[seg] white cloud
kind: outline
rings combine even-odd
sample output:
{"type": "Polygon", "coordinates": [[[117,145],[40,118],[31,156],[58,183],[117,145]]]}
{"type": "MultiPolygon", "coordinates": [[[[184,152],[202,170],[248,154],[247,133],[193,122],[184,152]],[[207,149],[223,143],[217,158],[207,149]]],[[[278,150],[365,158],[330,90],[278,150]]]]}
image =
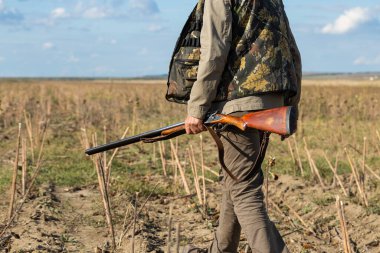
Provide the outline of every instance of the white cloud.
{"type": "Polygon", "coordinates": [[[1,23],[6,24],[16,24],[21,22],[24,18],[23,14],[21,13],[16,9],[12,8],[8,8],[5,6],[5,2],[4,0],[0,0],[0,25],[1,23]]]}
{"type": "Polygon", "coordinates": [[[118,43],[117,39],[106,37],[101,36],[97,38],[97,41],[101,43],[111,44],[112,45],[116,45],[118,43]]]}
{"type": "Polygon", "coordinates": [[[80,61],[81,60],[74,55],[72,53],[67,60],[68,63],[76,63],[80,61]]]}
{"type": "Polygon", "coordinates": [[[43,42],[42,48],[45,49],[50,49],[54,47],[54,44],[50,42],[45,42],[44,44],[43,42]]]}
{"type": "Polygon", "coordinates": [[[354,62],[354,65],[370,66],[373,65],[380,65],[380,55],[378,55],[371,58],[367,57],[361,57],[357,58],[354,62]]]}
{"type": "MultiPolygon", "coordinates": [[[[0,63],[4,62],[5,60],[5,58],[0,56],[0,63]]],[[[0,0],[0,1],[1,1],[2,0],[0,0]]]]}
{"type": "Polygon", "coordinates": [[[325,34],[343,34],[349,32],[353,30],[362,24],[367,22],[373,18],[371,11],[367,8],[357,7],[347,10],[332,23],[327,24],[327,25],[322,28],[321,32],[325,34]]]}
{"type": "Polygon", "coordinates": [[[106,9],[98,7],[92,7],[88,9],[87,9],[83,12],[83,16],[84,18],[95,19],[103,18],[108,16],[108,13],[106,9]]]}
{"type": "Polygon", "coordinates": [[[54,18],[64,18],[69,16],[65,9],[61,7],[54,9],[51,13],[51,17],[54,18]]]}
{"type": "Polygon", "coordinates": [[[126,0],[108,0],[107,3],[108,1],[111,6],[112,4],[112,6],[117,8],[123,5],[125,1],[126,0]]]}
{"type": "Polygon", "coordinates": [[[153,0],[129,0],[128,3],[128,7],[135,11],[145,14],[151,14],[158,13],[159,11],[159,9],[157,3],[153,0]]]}
{"type": "Polygon", "coordinates": [[[148,31],[153,32],[158,32],[163,30],[164,28],[164,27],[158,24],[152,24],[148,27],[148,31]]]}
{"type": "Polygon", "coordinates": [[[146,48],[142,48],[136,53],[139,55],[144,56],[149,54],[149,50],[146,48]]]}
{"type": "Polygon", "coordinates": [[[49,26],[54,26],[59,20],[60,19],[66,18],[70,16],[66,11],[65,8],[59,7],[51,11],[50,15],[47,17],[34,20],[34,23],[38,25],[49,26]]]}
{"type": "Polygon", "coordinates": [[[86,1],[78,0],[74,8],[75,15],[84,18],[91,19],[114,18],[119,18],[128,17],[136,15],[140,15],[155,14],[159,12],[158,6],[155,0],[118,0],[86,1]],[[121,7],[126,3],[126,9],[121,7]]]}
{"type": "Polygon", "coordinates": [[[82,1],[78,1],[75,6],[74,10],[77,12],[82,12],[85,7],[83,2],[82,1]]]}

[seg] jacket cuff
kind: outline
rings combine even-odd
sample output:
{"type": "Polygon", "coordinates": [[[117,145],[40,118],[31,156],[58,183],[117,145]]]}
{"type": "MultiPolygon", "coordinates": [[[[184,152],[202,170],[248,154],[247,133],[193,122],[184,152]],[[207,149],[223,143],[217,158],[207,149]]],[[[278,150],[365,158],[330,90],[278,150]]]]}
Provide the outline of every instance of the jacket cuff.
{"type": "Polygon", "coordinates": [[[203,120],[205,117],[209,109],[203,106],[195,106],[189,105],[188,108],[188,116],[193,116],[191,117],[197,118],[203,120]]]}

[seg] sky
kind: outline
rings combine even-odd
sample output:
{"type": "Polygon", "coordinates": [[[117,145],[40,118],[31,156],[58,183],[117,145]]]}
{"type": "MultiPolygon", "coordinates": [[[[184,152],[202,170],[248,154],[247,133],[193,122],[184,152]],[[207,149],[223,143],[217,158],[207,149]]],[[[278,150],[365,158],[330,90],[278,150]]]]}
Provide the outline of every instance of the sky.
{"type": "MultiPolygon", "coordinates": [[[[166,74],[175,43],[185,21],[197,1],[193,0],[0,0],[0,77],[131,77],[166,74]]],[[[302,56],[304,72],[359,72],[380,71],[380,0],[283,0],[290,23],[302,56]]]]}

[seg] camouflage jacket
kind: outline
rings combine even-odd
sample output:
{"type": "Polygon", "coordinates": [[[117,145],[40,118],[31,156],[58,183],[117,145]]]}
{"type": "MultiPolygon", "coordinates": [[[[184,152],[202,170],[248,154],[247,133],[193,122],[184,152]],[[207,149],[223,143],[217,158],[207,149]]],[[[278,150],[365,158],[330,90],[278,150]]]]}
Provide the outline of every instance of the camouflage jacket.
{"type": "MultiPolygon", "coordinates": [[[[257,0],[253,1],[237,0],[230,0],[230,7],[232,18],[231,42],[225,66],[219,80],[216,93],[213,102],[227,101],[250,96],[273,93],[280,93],[285,94],[286,104],[292,104],[292,99],[299,96],[299,90],[301,78],[301,64],[300,55],[289,25],[281,0],[257,0]]],[[[170,101],[185,103],[189,100],[192,87],[197,78],[198,68],[201,53],[200,46],[200,35],[202,27],[205,0],[200,0],[187,21],[177,42],[170,65],[166,98],[170,101]]]]}

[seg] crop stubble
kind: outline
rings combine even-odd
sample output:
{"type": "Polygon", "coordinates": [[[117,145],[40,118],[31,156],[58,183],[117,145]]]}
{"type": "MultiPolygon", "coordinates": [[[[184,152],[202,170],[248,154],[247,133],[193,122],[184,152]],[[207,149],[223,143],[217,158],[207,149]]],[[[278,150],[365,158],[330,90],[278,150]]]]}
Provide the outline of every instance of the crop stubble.
{"type": "MultiPolygon", "coordinates": [[[[269,180],[270,208],[271,217],[276,221],[290,248],[296,252],[318,252],[322,249],[332,253],[336,244],[342,249],[339,224],[335,211],[329,212],[326,208],[334,209],[335,195],[339,194],[347,205],[348,232],[354,242],[352,246],[362,250],[376,248],[380,239],[361,227],[372,225],[380,213],[379,180],[375,176],[380,174],[380,140],[378,136],[380,112],[380,81],[313,79],[307,79],[303,90],[299,116],[299,128],[294,140],[282,143],[274,134],[267,154],[276,158],[276,165],[270,170],[281,177],[278,181],[269,180]],[[345,151],[352,157],[361,188],[355,182],[345,151]],[[335,184],[335,173],[350,196],[345,197],[340,185],[335,184]],[[315,175],[315,169],[320,175],[327,189],[319,189],[320,180],[315,175]],[[335,172],[326,161],[325,155],[336,165],[335,172]],[[361,195],[362,190],[368,199],[368,207],[363,203],[361,195]],[[305,173],[301,177],[300,162],[305,173]],[[306,143],[309,154],[303,149],[306,143]]],[[[23,136],[28,138],[28,164],[33,168],[33,160],[41,141],[44,126],[49,122],[42,166],[35,189],[47,183],[54,184],[60,197],[67,199],[61,191],[65,188],[72,189],[80,187],[82,191],[94,191],[92,187],[96,181],[93,165],[83,154],[81,139],[83,128],[90,134],[97,132],[98,140],[103,140],[103,130],[106,126],[108,140],[119,138],[128,126],[133,134],[184,120],[186,107],[166,102],[164,98],[165,86],[163,81],[91,80],[11,80],[0,80],[0,149],[3,155],[0,161],[0,189],[8,193],[14,158],[18,122],[25,124],[23,136]]],[[[165,248],[166,225],[169,208],[162,199],[174,198],[173,221],[181,223],[183,242],[193,242],[207,246],[207,230],[211,234],[212,225],[202,220],[203,208],[196,208],[197,200],[180,199],[176,197],[185,194],[180,178],[176,176],[179,161],[184,167],[187,177],[192,175],[187,149],[199,145],[199,137],[180,136],[178,140],[178,162],[170,155],[171,146],[168,141],[156,148],[152,145],[137,144],[119,151],[112,164],[111,193],[116,230],[121,231],[122,220],[133,218],[131,214],[124,214],[136,191],[142,198],[150,196],[145,212],[137,223],[141,233],[136,238],[135,249],[165,248]],[[194,236],[186,226],[203,231],[204,239],[194,236]],[[198,226],[189,225],[185,219],[195,219],[199,219],[198,226]],[[165,162],[167,177],[162,174],[162,163],[165,162]],[[153,187],[156,192],[150,197],[153,187]],[[165,155],[160,151],[166,149],[165,155]]],[[[66,233],[62,227],[55,232],[66,237],[59,242],[69,248],[85,248],[90,244],[80,227],[93,226],[106,234],[105,220],[85,213],[78,216],[82,220],[75,226],[73,221],[68,223],[77,233],[66,233]]],[[[204,134],[204,163],[208,169],[218,171],[215,147],[210,138],[204,134]]],[[[212,211],[217,215],[218,205],[216,200],[220,190],[217,184],[208,183],[207,198],[212,211]]],[[[25,205],[25,212],[35,212],[37,203],[42,197],[35,193],[35,198],[25,205]]],[[[5,194],[1,199],[1,211],[6,210],[9,198],[5,194]]],[[[102,214],[100,196],[93,205],[98,213],[102,214]]],[[[62,213],[55,215],[65,221],[67,208],[60,206],[62,213]]],[[[209,172],[205,176],[208,180],[217,181],[217,177],[209,172]]],[[[199,150],[194,150],[198,160],[201,156],[199,150]]],[[[20,217],[18,223],[27,222],[24,217],[20,217]]],[[[194,183],[190,185],[191,192],[195,193],[194,183]]],[[[17,239],[13,239],[13,248],[17,247],[17,239]]],[[[16,224],[13,230],[22,233],[16,224]]],[[[77,205],[69,202],[69,206],[77,205]]]]}

